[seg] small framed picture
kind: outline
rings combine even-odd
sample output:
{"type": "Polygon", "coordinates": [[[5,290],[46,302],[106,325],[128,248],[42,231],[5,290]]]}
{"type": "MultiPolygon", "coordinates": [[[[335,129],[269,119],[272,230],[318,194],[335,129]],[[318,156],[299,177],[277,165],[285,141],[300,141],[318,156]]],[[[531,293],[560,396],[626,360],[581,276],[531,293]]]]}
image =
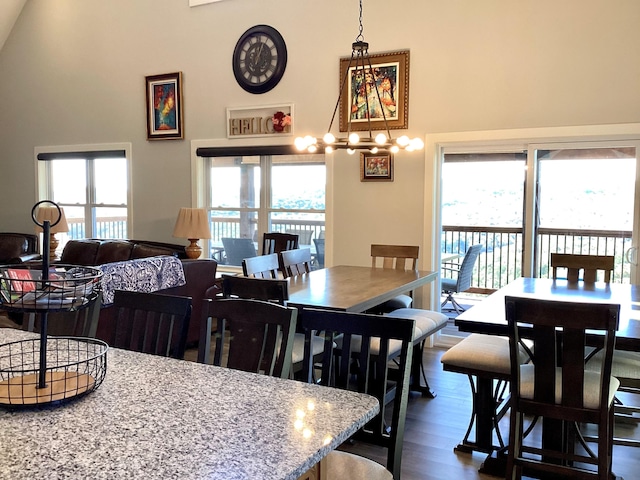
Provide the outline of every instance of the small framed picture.
{"type": "Polygon", "coordinates": [[[369,181],[393,181],[393,154],[388,152],[375,154],[368,152],[364,152],[360,154],[360,174],[362,182],[369,181]]]}
{"type": "Polygon", "coordinates": [[[146,76],[147,140],[184,139],[183,119],[182,76],[182,72],[146,76]]]}

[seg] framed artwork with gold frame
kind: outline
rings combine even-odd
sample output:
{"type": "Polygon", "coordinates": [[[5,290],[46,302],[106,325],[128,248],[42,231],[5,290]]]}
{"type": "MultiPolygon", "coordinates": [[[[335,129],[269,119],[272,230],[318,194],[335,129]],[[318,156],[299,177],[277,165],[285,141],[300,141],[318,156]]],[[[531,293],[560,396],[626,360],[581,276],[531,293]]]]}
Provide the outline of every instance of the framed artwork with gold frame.
{"type": "Polygon", "coordinates": [[[362,68],[357,68],[353,64],[349,68],[350,58],[341,58],[340,63],[340,83],[342,90],[340,100],[340,131],[344,132],[348,130],[349,116],[351,116],[351,131],[358,131],[369,130],[369,116],[372,130],[386,130],[384,116],[390,129],[408,129],[409,71],[409,50],[389,53],[369,55],[373,72],[371,76],[369,66],[365,65],[365,75],[362,75],[362,68]],[[374,82],[379,93],[380,101],[373,86],[374,82]],[[369,108],[367,113],[367,100],[369,108]]]}

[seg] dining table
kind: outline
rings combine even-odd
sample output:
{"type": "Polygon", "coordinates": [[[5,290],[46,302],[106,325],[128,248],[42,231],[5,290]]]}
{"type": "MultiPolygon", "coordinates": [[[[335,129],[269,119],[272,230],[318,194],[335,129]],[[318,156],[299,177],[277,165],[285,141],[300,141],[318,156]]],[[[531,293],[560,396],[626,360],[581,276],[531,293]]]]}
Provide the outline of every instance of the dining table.
{"type": "MultiPolygon", "coordinates": [[[[600,283],[570,282],[564,279],[556,279],[521,277],[504,286],[458,316],[454,321],[460,332],[507,336],[508,332],[505,308],[505,296],[545,300],[584,303],[604,303],[620,305],[619,325],[616,335],[616,349],[640,352],[640,285],[624,283],[600,283]]],[[[491,451],[493,428],[492,413],[490,409],[477,411],[476,426],[476,435],[477,443],[491,451]]],[[[478,382],[474,395],[476,404],[490,405],[494,403],[492,382],[478,382]]],[[[498,458],[490,454],[484,463],[481,472],[492,474],[504,474],[504,458],[498,458]]],[[[599,333],[587,334],[587,344],[596,347],[601,344],[599,333]]]]}
{"type": "Polygon", "coordinates": [[[289,279],[289,296],[288,305],[300,307],[326,308],[350,312],[361,313],[397,296],[412,291],[429,283],[437,278],[438,272],[432,271],[390,269],[359,266],[340,265],[312,271],[304,275],[299,275],[289,279]]]}
{"type": "MultiPolygon", "coordinates": [[[[113,348],[108,348],[106,377],[101,385],[91,392],[67,402],[19,409],[4,406],[0,408],[0,477],[14,480],[40,478],[91,479],[135,478],[154,479],[205,479],[216,480],[269,479],[296,480],[320,462],[328,453],[346,440],[379,412],[378,400],[369,395],[192,362],[113,348]]],[[[16,329],[1,328],[0,345],[31,339],[35,334],[16,329]]],[[[0,358],[0,376],[12,375],[6,365],[6,358],[0,358]]]]}
{"type": "MultiPolygon", "coordinates": [[[[582,303],[611,303],[620,305],[619,327],[616,333],[616,348],[621,350],[640,351],[640,285],[624,283],[610,283],[598,282],[594,283],[572,282],[562,279],[555,279],[521,277],[511,282],[458,316],[455,320],[455,324],[461,332],[481,333],[507,336],[507,324],[505,310],[505,296],[582,303]]],[[[598,336],[588,336],[588,341],[598,343],[598,336]]]]}

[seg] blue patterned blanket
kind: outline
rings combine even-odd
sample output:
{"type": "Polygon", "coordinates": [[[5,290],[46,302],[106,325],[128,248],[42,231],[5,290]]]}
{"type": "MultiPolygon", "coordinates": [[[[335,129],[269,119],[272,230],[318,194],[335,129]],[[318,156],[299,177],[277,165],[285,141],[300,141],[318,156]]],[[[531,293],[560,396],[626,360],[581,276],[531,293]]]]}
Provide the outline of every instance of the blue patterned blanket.
{"type": "Polygon", "coordinates": [[[103,272],[102,284],[103,294],[103,305],[113,304],[114,290],[122,290],[144,292],[154,292],[158,290],[184,285],[186,282],[181,261],[175,257],[169,256],[158,256],[105,264],[97,267],[103,272]]]}

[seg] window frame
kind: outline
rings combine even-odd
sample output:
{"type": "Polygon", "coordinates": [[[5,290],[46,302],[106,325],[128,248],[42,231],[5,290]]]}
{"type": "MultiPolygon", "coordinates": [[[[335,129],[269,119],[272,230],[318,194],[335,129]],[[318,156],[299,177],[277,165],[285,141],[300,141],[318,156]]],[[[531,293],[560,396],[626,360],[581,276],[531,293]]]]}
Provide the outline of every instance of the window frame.
{"type": "MultiPolygon", "coordinates": [[[[285,144],[275,143],[264,140],[260,144],[255,140],[247,140],[243,146],[223,139],[214,139],[212,140],[196,140],[191,142],[192,178],[192,206],[206,209],[211,212],[208,185],[208,174],[210,166],[208,159],[212,157],[253,156],[260,156],[261,176],[260,207],[246,209],[246,211],[258,211],[258,236],[262,232],[269,231],[269,222],[272,214],[282,212],[282,209],[274,209],[271,205],[271,191],[263,187],[270,184],[271,162],[265,167],[263,157],[270,157],[282,155],[289,155],[304,158],[308,153],[300,152],[291,144],[285,144]]],[[[330,229],[331,220],[328,215],[330,199],[329,191],[330,165],[330,155],[324,155],[324,163],[326,171],[325,204],[325,210],[283,210],[287,212],[302,213],[324,213],[325,222],[325,231],[330,229]]],[[[204,251],[210,251],[210,240],[202,241],[204,251]]],[[[220,265],[219,270],[236,270],[233,266],[220,265]]],[[[227,210],[241,211],[241,208],[233,208],[227,210]]],[[[316,153],[308,158],[316,157],[321,154],[316,153]]],[[[309,163],[320,163],[315,160],[309,163]]]]}
{"type": "MultiPolygon", "coordinates": [[[[132,214],[133,210],[132,195],[132,143],[114,143],[108,144],[59,145],[55,146],[39,146],[34,149],[34,158],[36,175],[37,201],[52,199],[51,165],[50,161],[61,157],[83,159],[89,164],[95,159],[109,157],[108,152],[124,152],[127,175],[127,192],[126,205],[127,219],[126,238],[133,238],[133,229],[132,214]]],[[[114,206],[122,209],[123,205],[100,204],[95,202],[95,180],[93,176],[93,168],[87,168],[87,175],[88,197],[82,205],[85,210],[85,238],[95,238],[95,209],[101,207],[107,207],[114,206]]]]}

